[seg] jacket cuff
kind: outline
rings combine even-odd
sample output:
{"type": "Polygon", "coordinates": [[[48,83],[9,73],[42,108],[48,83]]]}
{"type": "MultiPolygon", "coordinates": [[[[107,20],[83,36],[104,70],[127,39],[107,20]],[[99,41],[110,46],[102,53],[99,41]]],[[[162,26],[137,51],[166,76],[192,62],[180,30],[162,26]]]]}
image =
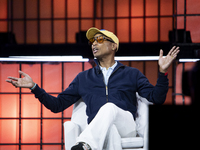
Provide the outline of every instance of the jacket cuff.
{"type": "Polygon", "coordinates": [[[36,97],[42,93],[43,93],[43,91],[36,83],[36,87],[31,91],[34,95],[35,94],[36,97]]]}
{"type": "Polygon", "coordinates": [[[168,72],[165,73],[159,72],[159,75],[162,76],[168,76],[168,72]]]}

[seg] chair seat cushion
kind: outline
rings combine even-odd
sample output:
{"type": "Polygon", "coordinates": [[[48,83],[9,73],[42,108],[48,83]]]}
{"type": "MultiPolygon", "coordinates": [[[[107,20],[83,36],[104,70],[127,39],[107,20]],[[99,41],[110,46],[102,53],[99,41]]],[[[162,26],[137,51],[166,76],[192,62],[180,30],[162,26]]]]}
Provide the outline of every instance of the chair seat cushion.
{"type": "Polygon", "coordinates": [[[134,137],[130,138],[123,138],[121,139],[122,147],[123,148],[138,148],[143,147],[144,143],[144,141],[142,137],[134,137]]]}

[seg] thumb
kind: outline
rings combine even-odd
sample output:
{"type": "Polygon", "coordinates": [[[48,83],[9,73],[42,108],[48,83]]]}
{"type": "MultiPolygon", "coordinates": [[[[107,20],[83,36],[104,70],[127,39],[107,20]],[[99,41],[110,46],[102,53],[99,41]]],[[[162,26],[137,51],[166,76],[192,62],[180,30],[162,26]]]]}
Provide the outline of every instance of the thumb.
{"type": "Polygon", "coordinates": [[[163,56],[163,50],[161,48],[160,51],[159,58],[162,58],[163,56]]]}
{"type": "Polygon", "coordinates": [[[27,74],[23,72],[20,70],[19,69],[19,74],[20,74],[25,77],[26,75],[27,77],[27,74]]]}

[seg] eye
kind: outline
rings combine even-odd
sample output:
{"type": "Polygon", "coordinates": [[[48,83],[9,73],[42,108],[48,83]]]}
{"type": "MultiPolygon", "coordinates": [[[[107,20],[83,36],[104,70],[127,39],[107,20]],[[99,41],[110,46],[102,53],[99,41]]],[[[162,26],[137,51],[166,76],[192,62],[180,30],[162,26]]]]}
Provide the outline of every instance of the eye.
{"type": "Polygon", "coordinates": [[[93,38],[89,40],[88,43],[90,45],[92,45],[95,40],[93,39],[95,38],[93,38]]]}
{"type": "Polygon", "coordinates": [[[97,39],[98,43],[102,43],[104,40],[105,39],[101,36],[99,37],[97,37],[97,39]]]}

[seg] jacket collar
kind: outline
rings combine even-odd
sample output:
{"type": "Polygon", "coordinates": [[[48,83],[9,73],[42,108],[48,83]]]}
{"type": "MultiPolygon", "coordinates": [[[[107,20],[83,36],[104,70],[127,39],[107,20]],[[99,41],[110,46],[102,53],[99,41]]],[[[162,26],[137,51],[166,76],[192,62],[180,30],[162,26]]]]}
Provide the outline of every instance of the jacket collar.
{"type": "MultiPolygon", "coordinates": [[[[95,62],[97,66],[95,67],[98,74],[102,73],[101,72],[101,71],[98,59],[94,59],[94,63],[95,62]]],[[[126,65],[124,65],[118,61],[117,60],[117,65],[113,71],[114,71],[120,67],[124,67],[126,65]]]]}

